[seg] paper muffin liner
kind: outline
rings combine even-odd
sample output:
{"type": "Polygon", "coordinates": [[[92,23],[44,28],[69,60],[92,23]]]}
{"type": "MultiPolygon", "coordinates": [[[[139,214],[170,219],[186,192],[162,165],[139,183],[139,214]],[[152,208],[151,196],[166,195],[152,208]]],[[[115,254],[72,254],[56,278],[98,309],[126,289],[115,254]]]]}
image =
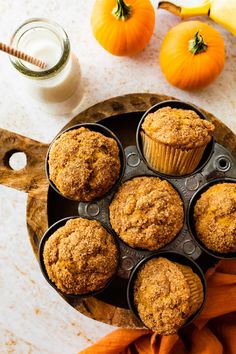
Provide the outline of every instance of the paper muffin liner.
{"type": "Polygon", "coordinates": [[[204,298],[203,289],[203,287],[200,279],[197,274],[195,274],[189,266],[182,265],[180,264],[176,264],[180,269],[184,276],[189,286],[190,290],[190,297],[189,301],[190,307],[190,311],[188,317],[192,315],[200,308],[204,298]]]}
{"type": "Polygon", "coordinates": [[[207,144],[203,146],[197,148],[191,149],[183,149],[172,147],[154,140],[147,135],[143,132],[141,132],[141,135],[143,147],[143,154],[146,159],[148,163],[153,169],[165,174],[174,175],[182,175],[191,173],[195,170],[199,163],[201,159],[207,144]]]}

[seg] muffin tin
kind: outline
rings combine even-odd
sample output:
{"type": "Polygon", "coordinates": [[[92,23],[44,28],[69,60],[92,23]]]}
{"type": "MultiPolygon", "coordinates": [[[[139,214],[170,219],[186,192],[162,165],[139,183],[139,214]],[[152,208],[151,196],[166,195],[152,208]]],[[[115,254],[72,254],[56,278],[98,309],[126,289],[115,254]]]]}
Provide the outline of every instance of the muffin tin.
{"type": "MultiPolygon", "coordinates": [[[[104,197],[90,203],[76,202],[65,198],[57,192],[53,186],[49,189],[48,200],[48,205],[49,225],[53,224],[57,221],[66,217],[74,216],[79,216],[98,220],[113,232],[109,220],[109,205],[120,183],[137,176],[155,176],[170,182],[179,193],[184,203],[185,217],[184,226],[180,232],[171,243],[159,250],[161,251],[178,252],[190,260],[195,260],[204,273],[211,266],[216,263],[217,258],[236,258],[235,254],[220,255],[213,252],[206,252],[205,248],[195,239],[194,234],[192,215],[192,210],[194,203],[200,192],[212,184],[221,182],[229,179],[230,182],[236,182],[236,161],[230,152],[222,146],[213,141],[209,145],[196,171],[190,175],[182,176],[169,176],[153,171],[147,164],[142,156],[139,135],[137,133],[137,142],[135,146],[135,139],[136,129],[140,127],[140,120],[148,113],[166,105],[173,107],[180,108],[193,109],[204,118],[203,114],[195,107],[179,101],[175,100],[162,102],[154,106],[146,112],[129,113],[121,124],[123,125],[122,129],[119,128],[119,124],[114,125],[114,118],[110,117],[100,121],[100,125],[110,128],[118,137],[123,145],[125,157],[123,160],[123,169],[119,181],[104,197]],[[126,129],[125,124],[129,125],[127,129],[131,135],[123,134],[126,129]],[[128,118],[129,114],[132,120],[128,118]]],[[[132,271],[141,260],[145,257],[152,256],[155,252],[131,248],[127,245],[117,236],[120,249],[120,265],[117,273],[107,288],[95,296],[105,302],[119,307],[128,308],[127,295],[127,287],[132,271]]],[[[91,124],[90,129],[94,126],[97,127],[97,124],[91,124]]],[[[42,240],[41,245],[45,242],[42,240]]],[[[40,259],[42,264],[42,256],[40,259]]]]}

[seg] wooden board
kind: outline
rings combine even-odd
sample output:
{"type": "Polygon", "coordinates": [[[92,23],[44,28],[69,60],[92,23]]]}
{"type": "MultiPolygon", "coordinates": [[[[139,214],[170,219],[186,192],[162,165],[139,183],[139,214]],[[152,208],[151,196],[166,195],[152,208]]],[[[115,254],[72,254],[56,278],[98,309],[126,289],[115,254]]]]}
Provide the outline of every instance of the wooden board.
{"type": "MultiPolygon", "coordinates": [[[[27,226],[31,244],[36,257],[37,255],[39,242],[48,226],[48,193],[49,187],[44,170],[45,158],[48,147],[48,145],[33,140],[15,133],[0,129],[0,183],[5,185],[28,193],[27,212],[27,226]],[[27,163],[26,167],[19,171],[12,170],[9,164],[9,159],[14,152],[24,152],[27,157],[27,163]]],[[[129,112],[141,112],[146,110],[156,103],[173,98],[168,96],[148,93],[149,94],[130,94],[109,99],[93,106],[76,116],[64,129],[75,124],[85,122],[97,122],[110,116],[119,119],[120,115],[129,112]]],[[[94,297],[90,297],[85,299],[75,299],[71,300],[65,299],[76,309],[87,316],[106,323],[122,327],[138,327],[138,324],[129,310],[111,305],[94,297]]],[[[207,117],[211,121],[215,124],[216,128],[215,137],[216,141],[226,147],[236,158],[236,138],[232,131],[228,128],[218,119],[211,114],[203,110],[199,107],[207,117]]],[[[123,130],[125,135],[125,128],[123,125],[123,130]]]]}

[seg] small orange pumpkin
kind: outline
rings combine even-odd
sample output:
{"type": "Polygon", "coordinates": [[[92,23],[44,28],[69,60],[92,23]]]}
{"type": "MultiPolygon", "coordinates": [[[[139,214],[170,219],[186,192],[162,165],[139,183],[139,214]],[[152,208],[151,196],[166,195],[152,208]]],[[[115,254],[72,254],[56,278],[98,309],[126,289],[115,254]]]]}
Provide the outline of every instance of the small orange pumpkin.
{"type": "Polygon", "coordinates": [[[92,13],[91,22],[93,33],[95,37],[102,47],[112,54],[120,56],[127,56],[132,55],[144,49],[148,43],[153,33],[155,21],[155,13],[152,5],[149,0],[96,0],[92,13]]]}
{"type": "Polygon", "coordinates": [[[182,89],[196,89],[210,84],[220,73],[224,67],[225,53],[223,39],[218,31],[205,23],[198,21],[189,21],[187,22],[183,22],[172,28],[167,34],[162,44],[160,52],[160,67],[166,78],[171,84],[182,89]]]}

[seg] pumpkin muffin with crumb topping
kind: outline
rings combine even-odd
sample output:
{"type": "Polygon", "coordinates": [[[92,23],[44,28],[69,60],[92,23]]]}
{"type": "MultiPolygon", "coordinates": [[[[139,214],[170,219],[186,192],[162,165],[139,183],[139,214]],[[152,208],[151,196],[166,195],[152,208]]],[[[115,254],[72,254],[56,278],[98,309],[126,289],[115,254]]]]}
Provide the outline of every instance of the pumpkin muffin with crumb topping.
{"type": "Polygon", "coordinates": [[[49,154],[48,164],[49,168],[49,177],[59,191],[65,196],[72,199],[80,201],[91,201],[104,195],[115,183],[119,177],[121,166],[119,155],[119,148],[117,143],[114,138],[109,138],[98,132],[92,131],[86,128],[82,127],[80,128],[67,131],[58,137],[52,145],[49,154]]]}
{"type": "Polygon", "coordinates": [[[183,203],[179,195],[169,182],[156,177],[137,177],[123,183],[114,197],[109,207],[110,213],[110,221],[113,228],[122,240],[130,246],[136,248],[140,248],[150,250],[157,250],[172,241],[182,228],[183,224],[184,214],[183,203]]]}
{"type": "Polygon", "coordinates": [[[198,275],[194,273],[190,267],[174,262],[162,257],[158,257],[147,261],[138,272],[134,284],[134,295],[133,293],[134,304],[143,323],[150,329],[162,335],[168,335],[177,333],[178,329],[183,326],[189,317],[197,312],[203,302],[204,296],[202,283],[198,275]]]}
{"type": "Polygon", "coordinates": [[[202,119],[195,111],[176,108],[167,107],[159,108],[155,113],[150,113],[146,116],[142,125],[141,135],[143,148],[143,153],[147,161],[153,169],[166,174],[173,175],[182,175],[191,173],[196,169],[202,157],[207,144],[211,141],[214,130],[214,125],[205,119],[202,119]]]}
{"type": "Polygon", "coordinates": [[[118,262],[118,249],[113,237],[98,221],[78,218],[68,220],[65,225],[61,227],[51,235],[45,243],[43,251],[43,259],[47,274],[49,278],[56,286],[59,290],[66,294],[83,295],[94,291],[98,291],[104,288],[117,270],[118,262]]]}
{"type": "Polygon", "coordinates": [[[220,253],[236,252],[236,183],[219,183],[212,186],[201,195],[194,208],[194,214],[195,228],[197,236],[208,249],[220,253]]]}

